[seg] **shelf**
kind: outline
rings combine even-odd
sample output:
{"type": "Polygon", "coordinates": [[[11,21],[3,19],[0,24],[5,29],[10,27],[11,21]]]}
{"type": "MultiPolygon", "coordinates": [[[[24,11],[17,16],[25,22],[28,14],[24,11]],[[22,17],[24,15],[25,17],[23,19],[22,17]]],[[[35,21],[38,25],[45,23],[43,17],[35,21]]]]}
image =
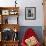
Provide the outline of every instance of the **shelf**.
{"type": "Polygon", "coordinates": [[[10,15],[0,15],[3,16],[20,16],[18,14],[14,15],[16,14],[12,15],[14,14],[10,15]]]}
{"type": "Polygon", "coordinates": [[[14,40],[16,41],[9,40],[11,41],[4,41],[2,42],[9,43],[14,43],[12,42],[16,43],[14,42],[19,42],[19,40],[14,40]]]}
{"type": "Polygon", "coordinates": [[[0,7],[0,14],[3,15],[18,15],[19,7],[0,7]]]}
{"type": "Polygon", "coordinates": [[[3,9],[7,10],[5,9],[11,9],[9,10],[14,9],[19,9],[19,7],[0,7],[0,9],[5,10],[3,9]]]}
{"type": "Polygon", "coordinates": [[[18,41],[14,41],[16,42],[12,41],[10,42],[2,42],[3,46],[18,46],[18,41]]]}
{"type": "Polygon", "coordinates": [[[20,28],[19,24],[14,25],[16,24],[0,24],[1,30],[1,31],[6,28],[12,29],[14,31],[16,28],[17,32],[18,32],[20,28]]]}
{"type": "Polygon", "coordinates": [[[10,24],[18,24],[18,16],[14,16],[13,15],[9,16],[2,16],[2,22],[1,20],[2,24],[7,24],[5,23],[10,24]]]}

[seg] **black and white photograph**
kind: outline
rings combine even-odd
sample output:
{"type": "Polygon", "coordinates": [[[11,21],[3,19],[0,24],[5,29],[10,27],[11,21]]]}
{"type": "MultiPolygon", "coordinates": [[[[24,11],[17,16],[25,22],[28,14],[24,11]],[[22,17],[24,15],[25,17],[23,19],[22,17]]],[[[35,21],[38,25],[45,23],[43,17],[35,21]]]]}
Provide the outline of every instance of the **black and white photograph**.
{"type": "Polygon", "coordinates": [[[25,19],[28,20],[35,20],[36,18],[36,7],[26,7],[25,10],[25,19]]]}

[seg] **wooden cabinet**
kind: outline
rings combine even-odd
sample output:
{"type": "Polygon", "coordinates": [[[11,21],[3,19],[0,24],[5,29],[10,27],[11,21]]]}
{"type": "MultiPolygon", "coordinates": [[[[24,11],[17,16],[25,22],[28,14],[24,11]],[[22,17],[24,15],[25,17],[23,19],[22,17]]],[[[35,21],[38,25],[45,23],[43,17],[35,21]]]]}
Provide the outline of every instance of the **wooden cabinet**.
{"type": "Polygon", "coordinates": [[[19,39],[16,39],[16,37],[18,37],[17,35],[18,35],[18,31],[19,31],[18,17],[19,17],[19,7],[0,7],[0,32],[2,33],[0,35],[1,35],[1,38],[0,39],[2,40],[0,41],[0,46],[18,46],[19,39]],[[7,36],[5,36],[6,34],[7,36]],[[11,37],[11,39],[9,39],[11,37]],[[11,33],[12,32],[12,34],[11,33]],[[5,33],[7,33],[5,34],[5,33]],[[10,18],[9,17],[10,17],[10,18]],[[3,35],[4,35],[4,36],[3,35]],[[3,36],[3,37],[2,36],[3,36]],[[4,36],[5,36],[5,37],[4,36]],[[5,39],[6,39],[6,40],[5,39]],[[8,39],[8,40],[7,40],[8,39]]]}

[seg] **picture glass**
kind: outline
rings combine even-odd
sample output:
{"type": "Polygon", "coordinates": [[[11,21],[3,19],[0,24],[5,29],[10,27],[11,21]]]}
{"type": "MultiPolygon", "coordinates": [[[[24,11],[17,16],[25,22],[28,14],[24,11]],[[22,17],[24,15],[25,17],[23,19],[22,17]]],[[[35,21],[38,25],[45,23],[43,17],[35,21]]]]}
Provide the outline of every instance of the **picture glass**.
{"type": "Polygon", "coordinates": [[[36,8],[34,7],[26,7],[25,10],[25,19],[26,19],[29,20],[27,19],[31,20],[35,20],[36,18],[36,8]]]}

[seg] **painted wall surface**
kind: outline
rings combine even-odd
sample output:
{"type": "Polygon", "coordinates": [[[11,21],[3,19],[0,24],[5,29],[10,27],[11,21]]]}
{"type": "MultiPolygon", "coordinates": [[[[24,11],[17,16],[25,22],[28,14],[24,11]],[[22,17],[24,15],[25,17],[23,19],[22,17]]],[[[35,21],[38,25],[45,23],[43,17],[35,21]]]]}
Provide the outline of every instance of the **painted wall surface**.
{"type": "MultiPolygon", "coordinates": [[[[42,2],[44,1],[40,0],[17,0],[17,4],[18,2],[17,6],[19,6],[19,16],[20,14],[19,18],[19,22],[20,26],[43,26],[43,9],[42,2]],[[36,7],[36,20],[25,20],[25,7],[36,7]]],[[[14,1],[16,0],[0,0],[0,6],[2,7],[6,6],[5,7],[15,6],[15,5],[14,1]]],[[[16,20],[12,21],[15,22],[15,21],[16,20]]],[[[11,16],[11,18],[12,18],[12,17],[11,16]]],[[[10,20],[10,19],[9,18],[9,20],[10,20]]]]}
{"type": "Polygon", "coordinates": [[[19,2],[21,2],[20,6],[21,4],[20,8],[21,6],[20,10],[20,14],[21,14],[19,19],[20,21],[19,25],[20,24],[23,26],[42,26],[43,24],[43,12],[42,8],[43,8],[42,4],[42,0],[22,0],[19,2]],[[36,20],[25,20],[25,7],[36,7],[36,20]],[[20,19],[21,17],[21,21],[20,19]],[[40,4],[40,5],[39,6],[39,4],[40,4]],[[23,23],[23,24],[22,25],[22,23],[23,23]]]}

